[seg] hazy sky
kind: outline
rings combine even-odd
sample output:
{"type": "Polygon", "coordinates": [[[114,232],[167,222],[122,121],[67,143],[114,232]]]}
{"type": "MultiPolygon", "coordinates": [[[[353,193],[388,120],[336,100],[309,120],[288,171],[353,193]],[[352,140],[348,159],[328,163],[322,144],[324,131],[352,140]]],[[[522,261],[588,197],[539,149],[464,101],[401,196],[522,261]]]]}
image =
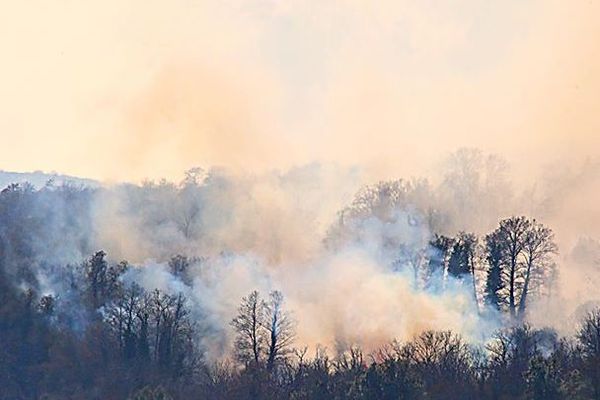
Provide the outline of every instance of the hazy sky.
{"type": "Polygon", "coordinates": [[[442,155],[460,146],[474,146],[502,154],[518,168],[536,168],[555,159],[597,157],[600,140],[600,0],[454,0],[316,1],[301,0],[141,1],[108,0],[100,1],[2,1],[0,16],[0,122],[0,169],[23,171],[42,169],[101,179],[120,180],[163,177],[178,178],[188,167],[218,165],[249,171],[288,167],[317,160],[363,165],[382,174],[403,175],[423,172],[442,155]]]}

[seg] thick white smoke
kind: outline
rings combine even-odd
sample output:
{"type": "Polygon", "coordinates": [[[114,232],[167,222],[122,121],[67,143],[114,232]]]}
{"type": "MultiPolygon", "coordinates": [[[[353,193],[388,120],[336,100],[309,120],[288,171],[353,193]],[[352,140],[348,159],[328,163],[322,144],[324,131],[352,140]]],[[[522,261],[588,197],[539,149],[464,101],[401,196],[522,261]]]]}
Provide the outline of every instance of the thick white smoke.
{"type": "Polygon", "coordinates": [[[600,282],[597,251],[596,215],[586,199],[579,208],[578,194],[596,194],[599,180],[598,168],[588,164],[579,172],[538,182],[534,189],[516,187],[511,181],[505,162],[475,150],[462,150],[452,155],[431,180],[413,180],[363,187],[371,180],[362,170],[315,164],[287,171],[255,175],[234,174],[225,170],[191,170],[180,184],[166,182],[105,186],[86,193],[87,199],[70,204],[68,190],[57,196],[57,188],[47,192],[34,209],[48,220],[39,224],[45,240],[36,244],[39,286],[42,292],[62,295],[64,306],[76,306],[76,298],[69,301],[69,268],[50,269],[50,265],[77,265],[94,250],[104,249],[112,262],[128,259],[134,266],[123,279],[136,282],[149,290],[156,288],[173,293],[181,292],[187,297],[199,329],[198,340],[212,359],[228,355],[232,340],[231,321],[241,298],[256,289],[264,295],[273,290],[281,290],[286,297],[286,305],[297,321],[297,346],[338,348],[355,344],[371,350],[393,339],[407,340],[424,329],[451,329],[476,342],[486,339],[503,321],[499,315],[482,308],[481,293],[486,273],[477,271],[478,304],[474,301],[471,283],[440,276],[440,283],[424,286],[422,272],[415,273],[415,268],[426,266],[429,256],[429,241],[434,233],[453,235],[465,230],[481,236],[493,230],[501,218],[524,214],[537,218],[555,230],[560,246],[558,284],[553,296],[532,302],[527,318],[536,325],[557,327],[562,333],[571,333],[573,325],[570,321],[585,307],[599,298],[590,282],[600,282]],[[167,261],[176,254],[186,255],[191,262],[185,279],[171,273],[167,261]],[[67,220],[76,223],[67,240],[58,233],[67,220]],[[579,235],[592,238],[578,241],[579,235]]]}

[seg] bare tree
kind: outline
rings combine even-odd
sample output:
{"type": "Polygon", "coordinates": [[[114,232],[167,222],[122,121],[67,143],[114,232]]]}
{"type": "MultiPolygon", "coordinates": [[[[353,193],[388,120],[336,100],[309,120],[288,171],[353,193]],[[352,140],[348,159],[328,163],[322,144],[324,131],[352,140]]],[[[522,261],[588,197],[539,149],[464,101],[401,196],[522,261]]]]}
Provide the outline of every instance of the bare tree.
{"type": "Polygon", "coordinates": [[[118,341],[124,359],[138,359],[144,361],[153,361],[165,370],[169,369],[174,373],[181,373],[183,360],[187,356],[186,352],[190,349],[191,341],[192,324],[189,317],[190,312],[186,305],[186,299],[182,294],[172,295],[155,290],[151,294],[147,294],[140,286],[133,284],[122,291],[120,295],[106,307],[105,317],[118,341]]]}
{"type": "Polygon", "coordinates": [[[268,301],[261,300],[259,291],[254,291],[249,295],[243,298],[236,317],[232,320],[231,324],[237,333],[235,341],[235,353],[237,359],[247,365],[251,364],[258,367],[264,360],[268,369],[272,369],[278,360],[283,359],[292,351],[291,345],[295,337],[295,323],[290,314],[284,310],[284,299],[282,293],[278,291],[271,292],[268,301]]]}
{"type": "Polygon", "coordinates": [[[291,350],[291,345],[295,338],[295,323],[290,314],[283,309],[284,301],[282,293],[278,291],[271,292],[269,301],[265,303],[265,327],[268,333],[267,366],[268,369],[272,369],[277,360],[286,356],[291,350]]]}
{"type": "Polygon", "coordinates": [[[547,272],[551,272],[553,263],[552,256],[557,253],[558,248],[554,240],[554,235],[552,230],[534,220],[531,224],[529,229],[523,238],[524,278],[524,282],[519,304],[519,315],[522,316],[525,311],[527,298],[532,286],[533,276],[543,276],[547,272]]]}
{"type": "Polygon", "coordinates": [[[263,329],[265,315],[264,310],[264,305],[261,300],[258,291],[254,291],[247,296],[242,298],[241,304],[238,309],[238,313],[231,323],[237,334],[235,341],[235,352],[238,360],[245,363],[253,362],[254,366],[258,366],[261,360],[262,354],[264,352],[265,340],[263,329]]]}
{"type": "Polygon", "coordinates": [[[531,222],[525,217],[512,217],[501,221],[496,233],[499,239],[503,242],[502,263],[503,279],[507,280],[508,296],[508,304],[510,315],[515,318],[517,311],[517,297],[519,286],[517,281],[519,277],[520,260],[525,246],[525,238],[531,226],[531,222]]]}
{"type": "Polygon", "coordinates": [[[129,359],[134,357],[136,352],[136,343],[137,325],[138,321],[137,316],[143,291],[138,285],[134,284],[124,290],[120,296],[106,308],[106,320],[111,326],[117,338],[122,353],[125,359],[129,359]]]}
{"type": "Polygon", "coordinates": [[[449,331],[424,331],[411,342],[404,346],[403,353],[416,368],[432,398],[457,399],[469,398],[466,394],[469,386],[473,362],[472,350],[461,337],[449,331]],[[443,387],[453,386],[453,393],[443,393],[443,387]]]}
{"type": "Polygon", "coordinates": [[[486,298],[488,302],[499,307],[501,303],[506,304],[512,317],[524,318],[528,297],[535,290],[539,290],[554,277],[554,261],[552,256],[558,251],[552,230],[537,221],[522,217],[513,217],[500,221],[500,227],[486,237],[486,258],[489,266],[486,287],[486,298]]]}

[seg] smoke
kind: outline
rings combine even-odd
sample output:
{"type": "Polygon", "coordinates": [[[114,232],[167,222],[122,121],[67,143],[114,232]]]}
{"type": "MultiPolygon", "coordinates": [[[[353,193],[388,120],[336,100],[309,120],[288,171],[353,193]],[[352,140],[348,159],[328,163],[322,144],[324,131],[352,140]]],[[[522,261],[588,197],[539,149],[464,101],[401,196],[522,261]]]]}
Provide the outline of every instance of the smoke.
{"type": "MultiPolygon", "coordinates": [[[[282,263],[274,265],[254,256],[231,254],[205,259],[194,265],[189,272],[193,278],[189,286],[170,273],[167,265],[150,263],[130,271],[124,281],[134,281],[149,290],[156,288],[172,293],[184,293],[188,298],[200,327],[199,341],[208,359],[218,359],[230,354],[234,336],[229,323],[236,314],[240,298],[254,290],[266,294],[273,290],[280,290],[286,295],[286,307],[297,322],[297,346],[306,346],[313,350],[320,346],[339,351],[353,345],[359,345],[367,351],[375,350],[393,339],[408,340],[425,330],[441,330],[452,329],[474,343],[480,343],[489,338],[492,332],[500,326],[500,319],[492,313],[480,317],[469,285],[448,278],[444,288],[426,290],[419,288],[414,279],[410,265],[391,267],[391,257],[375,244],[366,241],[364,246],[353,244],[344,250],[334,253],[323,252],[306,263],[282,263]]],[[[396,232],[405,228],[395,227],[396,232]]]]}
{"type": "Polygon", "coordinates": [[[410,0],[369,3],[354,1],[224,1],[122,2],[112,0],[92,5],[61,1],[50,6],[15,3],[0,18],[0,47],[5,48],[0,83],[6,93],[0,130],[6,149],[2,168],[59,170],[108,182],[74,202],[69,191],[45,190],[22,220],[32,228],[25,242],[34,258],[18,261],[9,273],[31,285],[34,278],[17,276],[25,263],[37,267],[37,284],[47,293],[69,293],[68,271],[56,272],[53,266],[79,263],[95,249],[104,249],[115,262],[125,258],[139,267],[128,277],[148,287],[185,292],[205,330],[205,345],[215,357],[227,352],[231,332],[228,325],[239,299],[252,290],[282,289],[299,322],[299,344],[332,346],[342,342],[374,346],[392,338],[406,338],[425,328],[452,328],[475,340],[498,321],[476,314],[469,289],[456,282],[437,292],[419,289],[408,263],[419,258],[433,232],[453,235],[462,230],[484,235],[502,218],[522,214],[534,216],[555,230],[560,248],[558,293],[552,302],[538,302],[528,311],[534,323],[568,328],[579,307],[598,298],[592,284],[598,276],[596,260],[581,256],[581,237],[600,239],[599,199],[600,169],[596,159],[579,166],[585,157],[597,157],[600,120],[596,108],[600,89],[598,48],[600,3],[588,1],[427,2],[410,0]],[[417,184],[406,204],[389,215],[355,220],[340,230],[339,223],[360,187],[380,180],[426,176],[429,182],[417,184]],[[165,263],[174,253],[205,259],[193,265],[191,284],[171,275],[165,263]],[[221,167],[194,173],[182,182],[117,183],[165,176],[175,182],[181,172],[197,164],[221,167]],[[481,147],[485,152],[461,150],[440,164],[445,155],[463,146],[481,147]],[[400,245],[406,265],[393,267],[400,245]],[[487,153],[501,154],[509,163],[487,153]]]}
{"type": "Polygon", "coordinates": [[[334,166],[314,164],[280,173],[275,172],[258,175],[239,175],[219,169],[210,170],[208,176],[188,179],[207,179],[203,182],[185,181],[178,185],[164,181],[157,183],[147,182],[142,185],[118,185],[100,192],[94,210],[97,229],[98,244],[116,259],[125,258],[134,262],[143,262],[147,257],[163,261],[178,253],[194,256],[215,256],[224,251],[239,254],[251,254],[273,263],[306,260],[315,254],[323,237],[342,205],[350,201],[363,179],[360,169],[344,169],[334,166]]]}
{"type": "Polygon", "coordinates": [[[527,319],[536,326],[551,326],[568,335],[572,333],[577,317],[600,300],[595,289],[600,281],[598,215],[594,210],[600,177],[598,164],[590,161],[571,168],[548,169],[533,187],[522,189],[510,179],[510,166],[500,158],[474,149],[462,149],[440,162],[438,175],[427,178],[374,183],[363,169],[320,164],[260,174],[241,173],[224,169],[192,169],[177,183],[163,181],[138,184],[111,184],[89,189],[58,185],[27,192],[12,205],[15,234],[24,241],[7,248],[26,248],[31,256],[25,260],[6,252],[14,281],[38,288],[40,294],[57,295],[67,324],[82,332],[87,317],[79,308],[77,266],[96,250],[103,249],[114,263],[127,259],[133,266],[123,279],[125,283],[135,282],[148,290],[159,289],[173,294],[183,293],[188,300],[198,331],[197,340],[211,360],[230,355],[233,332],[229,324],[236,312],[241,298],[256,289],[264,295],[275,289],[284,292],[287,307],[297,321],[297,345],[314,348],[319,345],[338,350],[356,343],[369,351],[393,339],[407,340],[425,329],[452,329],[476,344],[484,341],[504,322],[501,316],[482,307],[481,293],[486,273],[476,272],[479,305],[474,301],[472,283],[438,275],[428,286],[423,284],[431,251],[428,244],[435,232],[453,236],[461,231],[474,232],[481,237],[495,228],[500,219],[513,215],[530,215],[555,230],[559,246],[557,284],[550,297],[532,298],[527,319]],[[184,277],[173,273],[167,262],[176,254],[186,255],[191,263],[184,277]],[[21,271],[32,270],[36,277],[20,276],[21,271]]]}
{"type": "Polygon", "coordinates": [[[265,172],[275,168],[285,169],[317,161],[362,166],[375,179],[429,174],[434,163],[457,147],[472,146],[505,156],[520,172],[513,179],[531,181],[546,164],[557,159],[572,161],[596,154],[600,124],[596,108],[598,88],[598,3],[591,1],[505,1],[492,4],[471,0],[457,2],[383,1],[373,4],[348,0],[327,2],[221,1],[128,2],[110,1],[92,5],[64,1],[42,8],[16,2],[2,15],[0,45],[7,55],[0,74],[0,84],[7,94],[0,129],[4,145],[14,150],[4,155],[2,168],[17,170],[57,170],[103,180],[139,181],[147,177],[177,179],[181,172],[195,165],[219,165],[239,171],[265,172]]]}
{"type": "Polygon", "coordinates": [[[540,324],[551,325],[569,335],[577,325],[576,321],[593,305],[597,305],[600,300],[597,289],[600,279],[600,270],[599,265],[600,257],[598,241],[600,237],[600,215],[597,209],[600,190],[600,165],[598,161],[584,160],[578,165],[561,163],[549,167],[528,198],[529,203],[535,204],[533,214],[544,219],[555,230],[560,248],[558,291],[552,302],[546,301],[536,305],[537,309],[532,314],[540,324]]]}
{"type": "MultiPolygon", "coordinates": [[[[462,149],[441,162],[438,176],[431,179],[407,181],[395,187],[401,195],[394,204],[378,203],[374,189],[362,186],[370,180],[361,170],[315,164],[281,173],[244,176],[217,169],[202,175],[199,187],[163,183],[143,186],[118,186],[104,193],[112,200],[95,207],[106,212],[101,218],[117,232],[128,231],[132,234],[113,237],[114,231],[99,229],[98,238],[108,252],[146,266],[146,258],[158,261],[165,272],[167,258],[178,252],[203,258],[192,270],[192,279],[185,291],[205,322],[203,344],[212,358],[228,353],[232,333],[228,324],[235,314],[240,298],[255,289],[265,294],[272,290],[281,290],[286,295],[288,307],[298,320],[298,345],[336,347],[357,343],[371,350],[393,338],[405,340],[425,329],[453,329],[475,342],[485,340],[493,330],[502,324],[502,319],[489,310],[477,310],[470,283],[451,279],[423,288],[413,270],[426,259],[430,240],[434,232],[454,235],[460,231],[474,232],[482,236],[494,229],[500,219],[513,215],[530,215],[551,227],[556,233],[559,246],[557,286],[550,297],[533,299],[528,312],[528,320],[536,326],[552,326],[567,335],[573,333],[576,319],[586,307],[598,300],[593,282],[600,282],[596,244],[599,236],[594,221],[598,214],[584,204],[593,204],[599,181],[597,163],[588,162],[556,176],[551,169],[531,187],[525,189],[511,181],[510,166],[500,158],[474,149],[462,149]],[[199,207],[187,236],[182,234],[181,215],[189,214],[191,204],[199,207]],[[116,214],[103,206],[116,202],[121,212],[116,214]],[[131,240],[131,250],[121,244],[131,240]],[[122,247],[111,248],[110,243],[119,243],[122,247]]],[[[162,280],[175,277],[163,274],[161,279],[147,278],[146,287],[167,287],[162,280]]],[[[480,302],[485,274],[477,273],[480,302]]]]}

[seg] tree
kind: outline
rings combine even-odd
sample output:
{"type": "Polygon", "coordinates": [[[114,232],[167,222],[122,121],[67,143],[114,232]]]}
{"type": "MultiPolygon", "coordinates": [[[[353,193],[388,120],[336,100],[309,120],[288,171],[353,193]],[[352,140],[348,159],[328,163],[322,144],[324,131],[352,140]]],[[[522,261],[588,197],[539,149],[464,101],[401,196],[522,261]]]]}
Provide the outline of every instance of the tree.
{"type": "Polygon", "coordinates": [[[174,256],[169,260],[168,264],[171,274],[179,278],[185,283],[191,287],[192,280],[189,272],[189,268],[191,264],[189,259],[186,256],[178,254],[179,255],[174,256]]]}
{"type": "Polygon", "coordinates": [[[150,297],[151,319],[154,323],[154,345],[153,357],[162,370],[178,374],[181,374],[182,364],[191,345],[191,336],[192,327],[189,318],[190,312],[186,305],[186,299],[181,293],[172,295],[155,290],[150,297]]]}
{"type": "Polygon", "coordinates": [[[151,298],[149,294],[145,293],[140,297],[139,306],[136,312],[136,317],[138,322],[139,330],[137,337],[136,353],[139,359],[143,362],[150,360],[150,339],[149,324],[151,309],[151,298]]]}
{"type": "Polygon", "coordinates": [[[589,312],[583,321],[576,335],[577,340],[581,348],[583,363],[583,372],[592,389],[594,399],[600,399],[600,308],[589,312]]]}
{"type": "Polygon", "coordinates": [[[134,283],[123,291],[121,295],[106,308],[106,320],[111,326],[117,338],[122,355],[126,359],[133,359],[136,355],[137,349],[137,339],[139,326],[139,322],[137,317],[141,307],[142,298],[144,294],[142,288],[134,283]]]}
{"type": "Polygon", "coordinates": [[[150,362],[161,370],[180,376],[186,374],[185,364],[193,364],[194,349],[191,336],[193,327],[189,317],[190,312],[186,305],[186,298],[181,294],[173,295],[154,290],[151,294],[147,294],[140,286],[133,284],[125,289],[110,303],[105,308],[105,319],[117,340],[124,360],[138,359],[141,365],[150,362]]]}
{"type": "Polygon", "coordinates": [[[520,216],[502,220],[498,228],[486,237],[486,257],[488,264],[488,275],[486,281],[486,299],[488,303],[499,308],[501,304],[506,305],[512,317],[524,318],[528,298],[534,290],[538,291],[552,280],[555,272],[554,263],[552,256],[557,253],[557,248],[552,231],[539,222],[520,216]]]}
{"type": "Polygon", "coordinates": [[[492,392],[494,398],[502,398],[506,396],[509,398],[520,398],[526,389],[525,374],[528,370],[530,361],[535,357],[540,355],[538,343],[540,339],[538,332],[525,325],[497,332],[493,341],[487,345],[487,349],[490,356],[489,366],[491,375],[489,379],[492,392]]]}
{"type": "MultiPolygon", "coordinates": [[[[328,246],[334,249],[341,247],[347,244],[363,240],[366,235],[371,235],[373,223],[386,225],[391,224],[405,225],[413,230],[415,235],[421,230],[436,231],[436,227],[430,225],[438,223],[438,217],[433,208],[431,188],[426,180],[414,180],[408,181],[400,179],[389,181],[381,181],[375,184],[362,187],[355,195],[351,203],[338,212],[338,220],[330,227],[325,241],[328,246]]],[[[388,246],[394,250],[403,245],[408,245],[412,247],[415,237],[400,237],[384,234],[382,246],[388,246]]],[[[421,247],[426,248],[428,236],[423,242],[421,247]]]]}
{"type": "Polygon", "coordinates": [[[447,260],[449,254],[454,245],[454,239],[446,236],[445,235],[435,234],[432,240],[430,240],[429,245],[428,257],[429,259],[427,269],[426,286],[430,286],[441,279],[446,268],[447,260]]]}
{"type": "Polygon", "coordinates": [[[505,267],[504,274],[508,281],[508,304],[511,317],[516,317],[516,302],[518,287],[519,260],[525,245],[525,238],[529,229],[531,224],[526,217],[514,217],[500,221],[499,234],[504,242],[504,258],[503,263],[505,267]]]}
{"type": "MultiPolygon", "coordinates": [[[[526,301],[533,284],[535,284],[534,277],[543,277],[547,272],[551,272],[553,263],[551,256],[557,253],[558,248],[554,241],[554,235],[552,230],[533,220],[523,239],[523,255],[525,268],[524,275],[524,284],[519,303],[519,315],[523,316],[526,306],[526,301]]],[[[541,284],[541,282],[536,283],[541,284]]]]}
{"type": "Polygon", "coordinates": [[[477,289],[475,272],[476,268],[476,260],[478,243],[478,239],[475,235],[470,233],[460,232],[454,243],[448,264],[448,274],[461,280],[468,279],[471,281],[475,303],[477,304],[477,289]]]}
{"type": "Polygon", "coordinates": [[[488,264],[488,271],[486,279],[485,292],[485,301],[488,306],[491,306],[500,311],[502,304],[502,292],[504,288],[504,283],[502,277],[502,273],[504,252],[503,248],[504,244],[500,231],[497,230],[485,237],[485,242],[486,260],[488,264]]]}
{"type": "Polygon", "coordinates": [[[185,239],[191,239],[195,237],[195,228],[202,215],[203,197],[203,185],[208,177],[208,173],[201,168],[195,167],[186,171],[184,180],[180,183],[177,193],[178,208],[177,206],[178,213],[174,216],[178,227],[183,235],[185,239]]]}
{"type": "Polygon", "coordinates": [[[282,293],[278,291],[272,291],[269,300],[265,305],[265,327],[268,333],[267,346],[267,369],[272,369],[277,361],[290,353],[291,349],[291,345],[295,338],[295,323],[288,312],[283,309],[284,301],[282,293]]]}
{"type": "Polygon", "coordinates": [[[87,286],[88,295],[90,300],[90,304],[93,309],[97,309],[102,304],[107,284],[107,274],[108,264],[105,259],[106,253],[103,251],[98,251],[83,265],[87,286]]]}
{"type": "Polygon", "coordinates": [[[392,351],[386,351],[380,352],[380,359],[370,365],[366,373],[362,382],[365,399],[400,400],[416,399],[420,398],[420,394],[423,390],[422,381],[419,377],[412,364],[413,360],[409,360],[403,356],[403,350],[396,345],[392,351]]]}
{"type": "Polygon", "coordinates": [[[84,262],[82,266],[85,283],[85,289],[90,307],[95,311],[116,295],[121,288],[120,276],[128,270],[128,262],[123,262],[110,266],[106,260],[106,253],[101,250],[95,253],[91,258],[84,262]]]}
{"type": "Polygon", "coordinates": [[[547,359],[540,355],[532,358],[529,368],[525,375],[526,377],[526,398],[533,400],[559,400],[564,398],[560,391],[560,372],[556,358],[551,357],[547,359]]]}
{"type": "Polygon", "coordinates": [[[256,290],[249,295],[243,298],[236,317],[232,320],[231,325],[236,330],[235,349],[236,358],[246,365],[260,366],[264,362],[268,370],[272,369],[278,361],[284,359],[291,351],[291,345],[295,337],[295,323],[288,312],[284,310],[284,299],[282,293],[278,291],[271,292],[268,301],[261,300],[260,295],[256,290]]]}
{"type": "Polygon", "coordinates": [[[265,344],[265,338],[262,330],[264,323],[264,307],[259,295],[258,291],[254,291],[246,297],[243,297],[236,316],[231,323],[237,334],[235,341],[235,354],[237,359],[246,365],[252,361],[255,367],[260,363],[265,344]]]}
{"type": "Polygon", "coordinates": [[[425,391],[431,394],[431,398],[458,399],[471,398],[474,387],[474,381],[472,373],[473,359],[471,348],[467,345],[461,337],[449,331],[424,331],[403,349],[405,355],[415,367],[418,374],[424,384],[425,391]],[[452,386],[452,392],[447,391],[452,386]]]}

